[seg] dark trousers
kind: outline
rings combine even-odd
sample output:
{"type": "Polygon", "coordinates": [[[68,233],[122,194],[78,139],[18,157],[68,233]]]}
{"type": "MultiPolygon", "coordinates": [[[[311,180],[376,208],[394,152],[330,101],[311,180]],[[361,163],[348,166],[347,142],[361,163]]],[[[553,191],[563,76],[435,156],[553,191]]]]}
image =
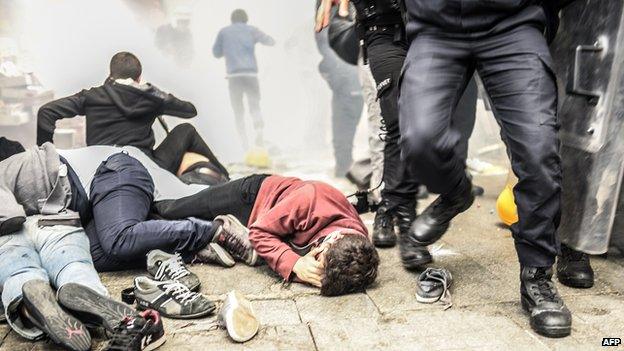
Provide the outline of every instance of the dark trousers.
{"type": "Polygon", "coordinates": [[[244,116],[245,112],[243,99],[246,98],[250,115],[255,129],[257,133],[261,133],[263,126],[263,121],[260,106],[260,92],[258,80],[256,76],[234,76],[228,78],[230,99],[235,118],[236,125],[239,133],[246,144],[246,132],[244,116]]]}
{"type": "Polygon", "coordinates": [[[230,214],[237,218],[243,225],[248,225],[249,219],[257,196],[263,181],[268,175],[252,175],[239,179],[230,182],[209,187],[198,193],[181,199],[160,201],[154,204],[154,208],[156,213],[164,218],[171,219],[176,219],[190,217],[196,217],[208,220],[213,220],[216,216],[230,214]]]}
{"type": "Polygon", "coordinates": [[[192,152],[202,155],[209,159],[212,164],[224,175],[229,176],[226,168],[222,165],[206,143],[196,130],[191,124],[185,123],[177,126],[170,131],[167,136],[162,142],[151,154],[153,159],[160,167],[165,169],[174,174],[176,174],[179,168],[185,153],[192,152]]]}
{"type": "Polygon", "coordinates": [[[399,102],[402,156],[418,179],[435,193],[448,194],[465,176],[465,164],[456,147],[462,135],[453,128],[451,118],[461,95],[476,70],[491,100],[494,113],[501,128],[501,133],[511,158],[512,168],[519,180],[514,192],[520,221],[511,227],[520,262],[523,266],[551,266],[558,251],[558,244],[555,234],[560,217],[561,167],[556,109],[557,87],[551,64],[551,58],[545,39],[536,27],[523,25],[504,33],[476,38],[457,39],[438,33],[421,33],[412,41],[405,63],[399,102]]]}
{"type": "MultiPolygon", "coordinates": [[[[399,119],[398,99],[399,91],[399,79],[408,49],[408,44],[397,31],[403,28],[376,26],[374,30],[368,30],[364,37],[368,60],[378,88],[378,97],[385,129],[384,169],[383,174],[384,188],[381,195],[390,209],[395,205],[404,201],[413,201],[418,190],[419,184],[416,177],[410,173],[406,164],[401,160],[399,119]]],[[[462,96],[452,118],[452,128],[458,131],[461,137],[457,145],[457,154],[462,156],[465,162],[468,150],[468,142],[474,128],[478,90],[476,82],[473,78],[462,96]]]]}
{"type": "Polygon", "coordinates": [[[154,185],[153,180],[143,165],[135,159],[123,153],[119,153],[111,156],[98,168],[91,184],[90,197],[93,219],[85,228],[90,241],[92,255],[95,267],[99,271],[119,270],[144,267],[146,263],[146,254],[153,249],[159,249],[169,252],[179,252],[185,260],[189,260],[198,251],[206,246],[212,239],[214,228],[211,222],[195,219],[188,219],[175,221],[161,220],[147,220],[153,200],[154,185]]]}

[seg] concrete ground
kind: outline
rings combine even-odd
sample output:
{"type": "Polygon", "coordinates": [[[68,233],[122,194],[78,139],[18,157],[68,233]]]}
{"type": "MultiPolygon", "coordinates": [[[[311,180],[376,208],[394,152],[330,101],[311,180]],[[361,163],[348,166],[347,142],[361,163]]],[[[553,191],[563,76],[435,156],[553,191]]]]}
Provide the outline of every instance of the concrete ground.
{"type": "MultiPolygon", "coordinates": [[[[381,262],[377,283],[365,293],[329,298],[320,296],[316,290],[299,284],[286,285],[266,267],[254,268],[239,264],[230,269],[198,264],[190,268],[201,278],[203,293],[216,300],[222,299],[225,293],[233,289],[239,290],[251,299],[262,326],[257,336],[246,344],[235,344],[229,340],[224,330],[214,330],[211,318],[189,321],[166,319],[165,324],[167,341],[160,350],[456,350],[599,350],[604,337],[624,337],[624,257],[616,253],[606,258],[594,257],[592,261],[596,274],[596,285],[591,289],[577,290],[558,285],[573,315],[573,331],[571,336],[563,339],[547,339],[533,333],[519,304],[518,265],[510,232],[499,225],[495,210],[495,198],[505,182],[505,176],[476,177],[476,183],[486,186],[485,196],[477,200],[472,208],[458,218],[441,242],[431,247],[435,258],[433,266],[446,267],[452,272],[455,280],[452,290],[453,307],[444,311],[442,306],[419,304],[415,298],[415,274],[402,269],[396,248],[380,250],[381,262]]],[[[52,344],[44,341],[32,343],[20,338],[5,325],[0,325],[0,350],[57,350],[52,344]]],[[[133,276],[146,273],[139,271],[101,274],[113,297],[118,298],[121,290],[131,285],[133,276]]],[[[100,349],[103,344],[100,336],[93,349],[100,349]]],[[[372,215],[366,215],[365,222],[372,226],[372,215]]]]}

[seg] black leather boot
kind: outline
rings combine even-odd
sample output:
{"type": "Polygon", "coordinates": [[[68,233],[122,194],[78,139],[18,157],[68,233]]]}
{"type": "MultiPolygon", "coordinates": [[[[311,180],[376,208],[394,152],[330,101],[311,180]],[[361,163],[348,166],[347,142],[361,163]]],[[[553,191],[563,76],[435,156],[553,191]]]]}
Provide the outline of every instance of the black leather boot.
{"type": "Polygon", "coordinates": [[[472,186],[470,180],[465,176],[453,191],[448,194],[439,196],[433,203],[429,205],[421,215],[417,217],[412,226],[410,232],[411,239],[416,243],[422,245],[429,245],[440,239],[447,230],[452,219],[460,213],[468,209],[474,201],[474,195],[472,192],[472,186]]]}
{"type": "Polygon", "coordinates": [[[557,277],[560,283],[573,288],[591,288],[594,284],[594,273],[590,263],[590,259],[588,254],[575,250],[563,244],[561,246],[561,256],[558,256],[557,263],[557,277]]]}
{"type": "Polygon", "coordinates": [[[571,332],[571,314],[560,297],[554,284],[551,279],[553,274],[552,268],[532,267],[522,267],[520,276],[521,284],[521,303],[524,310],[530,313],[530,325],[535,332],[544,336],[556,338],[568,336],[571,332]]]}
{"type": "Polygon", "coordinates": [[[394,228],[394,224],[392,215],[388,209],[387,202],[388,201],[382,200],[381,206],[377,209],[374,222],[372,237],[373,244],[377,247],[382,248],[388,248],[396,245],[397,239],[394,228]]]}
{"type": "Polygon", "coordinates": [[[420,245],[409,239],[409,233],[411,225],[416,217],[416,200],[402,202],[396,206],[395,216],[399,230],[400,246],[400,254],[403,266],[408,270],[416,270],[420,269],[425,265],[432,262],[432,257],[426,246],[420,245]]]}

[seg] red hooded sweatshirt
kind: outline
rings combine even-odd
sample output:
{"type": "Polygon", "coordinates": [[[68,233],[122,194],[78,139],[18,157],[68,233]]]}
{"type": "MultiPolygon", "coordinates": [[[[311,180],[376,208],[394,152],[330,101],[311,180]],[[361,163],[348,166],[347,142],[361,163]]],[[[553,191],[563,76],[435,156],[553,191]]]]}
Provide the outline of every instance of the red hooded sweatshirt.
{"type": "Polygon", "coordinates": [[[294,177],[271,176],[263,181],[252,210],[248,226],[250,230],[249,238],[254,248],[273,270],[280,274],[286,280],[290,279],[294,265],[301,256],[296,252],[297,248],[306,248],[298,252],[306,251],[311,246],[316,246],[329,234],[339,230],[344,233],[353,233],[368,236],[367,230],[355,209],[340,191],[325,183],[317,181],[304,181],[294,177]]]}

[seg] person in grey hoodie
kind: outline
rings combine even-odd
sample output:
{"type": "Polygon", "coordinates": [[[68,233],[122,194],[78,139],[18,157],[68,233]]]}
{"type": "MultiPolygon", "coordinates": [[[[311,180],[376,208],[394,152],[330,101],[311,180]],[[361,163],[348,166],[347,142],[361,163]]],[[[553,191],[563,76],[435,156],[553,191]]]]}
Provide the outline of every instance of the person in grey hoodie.
{"type": "Polygon", "coordinates": [[[256,134],[255,144],[261,146],[263,142],[263,121],[260,106],[260,90],[257,76],[258,70],[254,47],[258,43],[272,47],[275,43],[273,38],[255,27],[247,24],[248,18],[247,13],[241,9],[232,11],[231,18],[232,24],[220,30],[213,47],[213,54],[217,58],[225,57],[227,76],[231,103],[238,131],[242,139],[244,149],[248,148],[248,144],[245,126],[243,98],[246,97],[250,113],[256,134]]]}

